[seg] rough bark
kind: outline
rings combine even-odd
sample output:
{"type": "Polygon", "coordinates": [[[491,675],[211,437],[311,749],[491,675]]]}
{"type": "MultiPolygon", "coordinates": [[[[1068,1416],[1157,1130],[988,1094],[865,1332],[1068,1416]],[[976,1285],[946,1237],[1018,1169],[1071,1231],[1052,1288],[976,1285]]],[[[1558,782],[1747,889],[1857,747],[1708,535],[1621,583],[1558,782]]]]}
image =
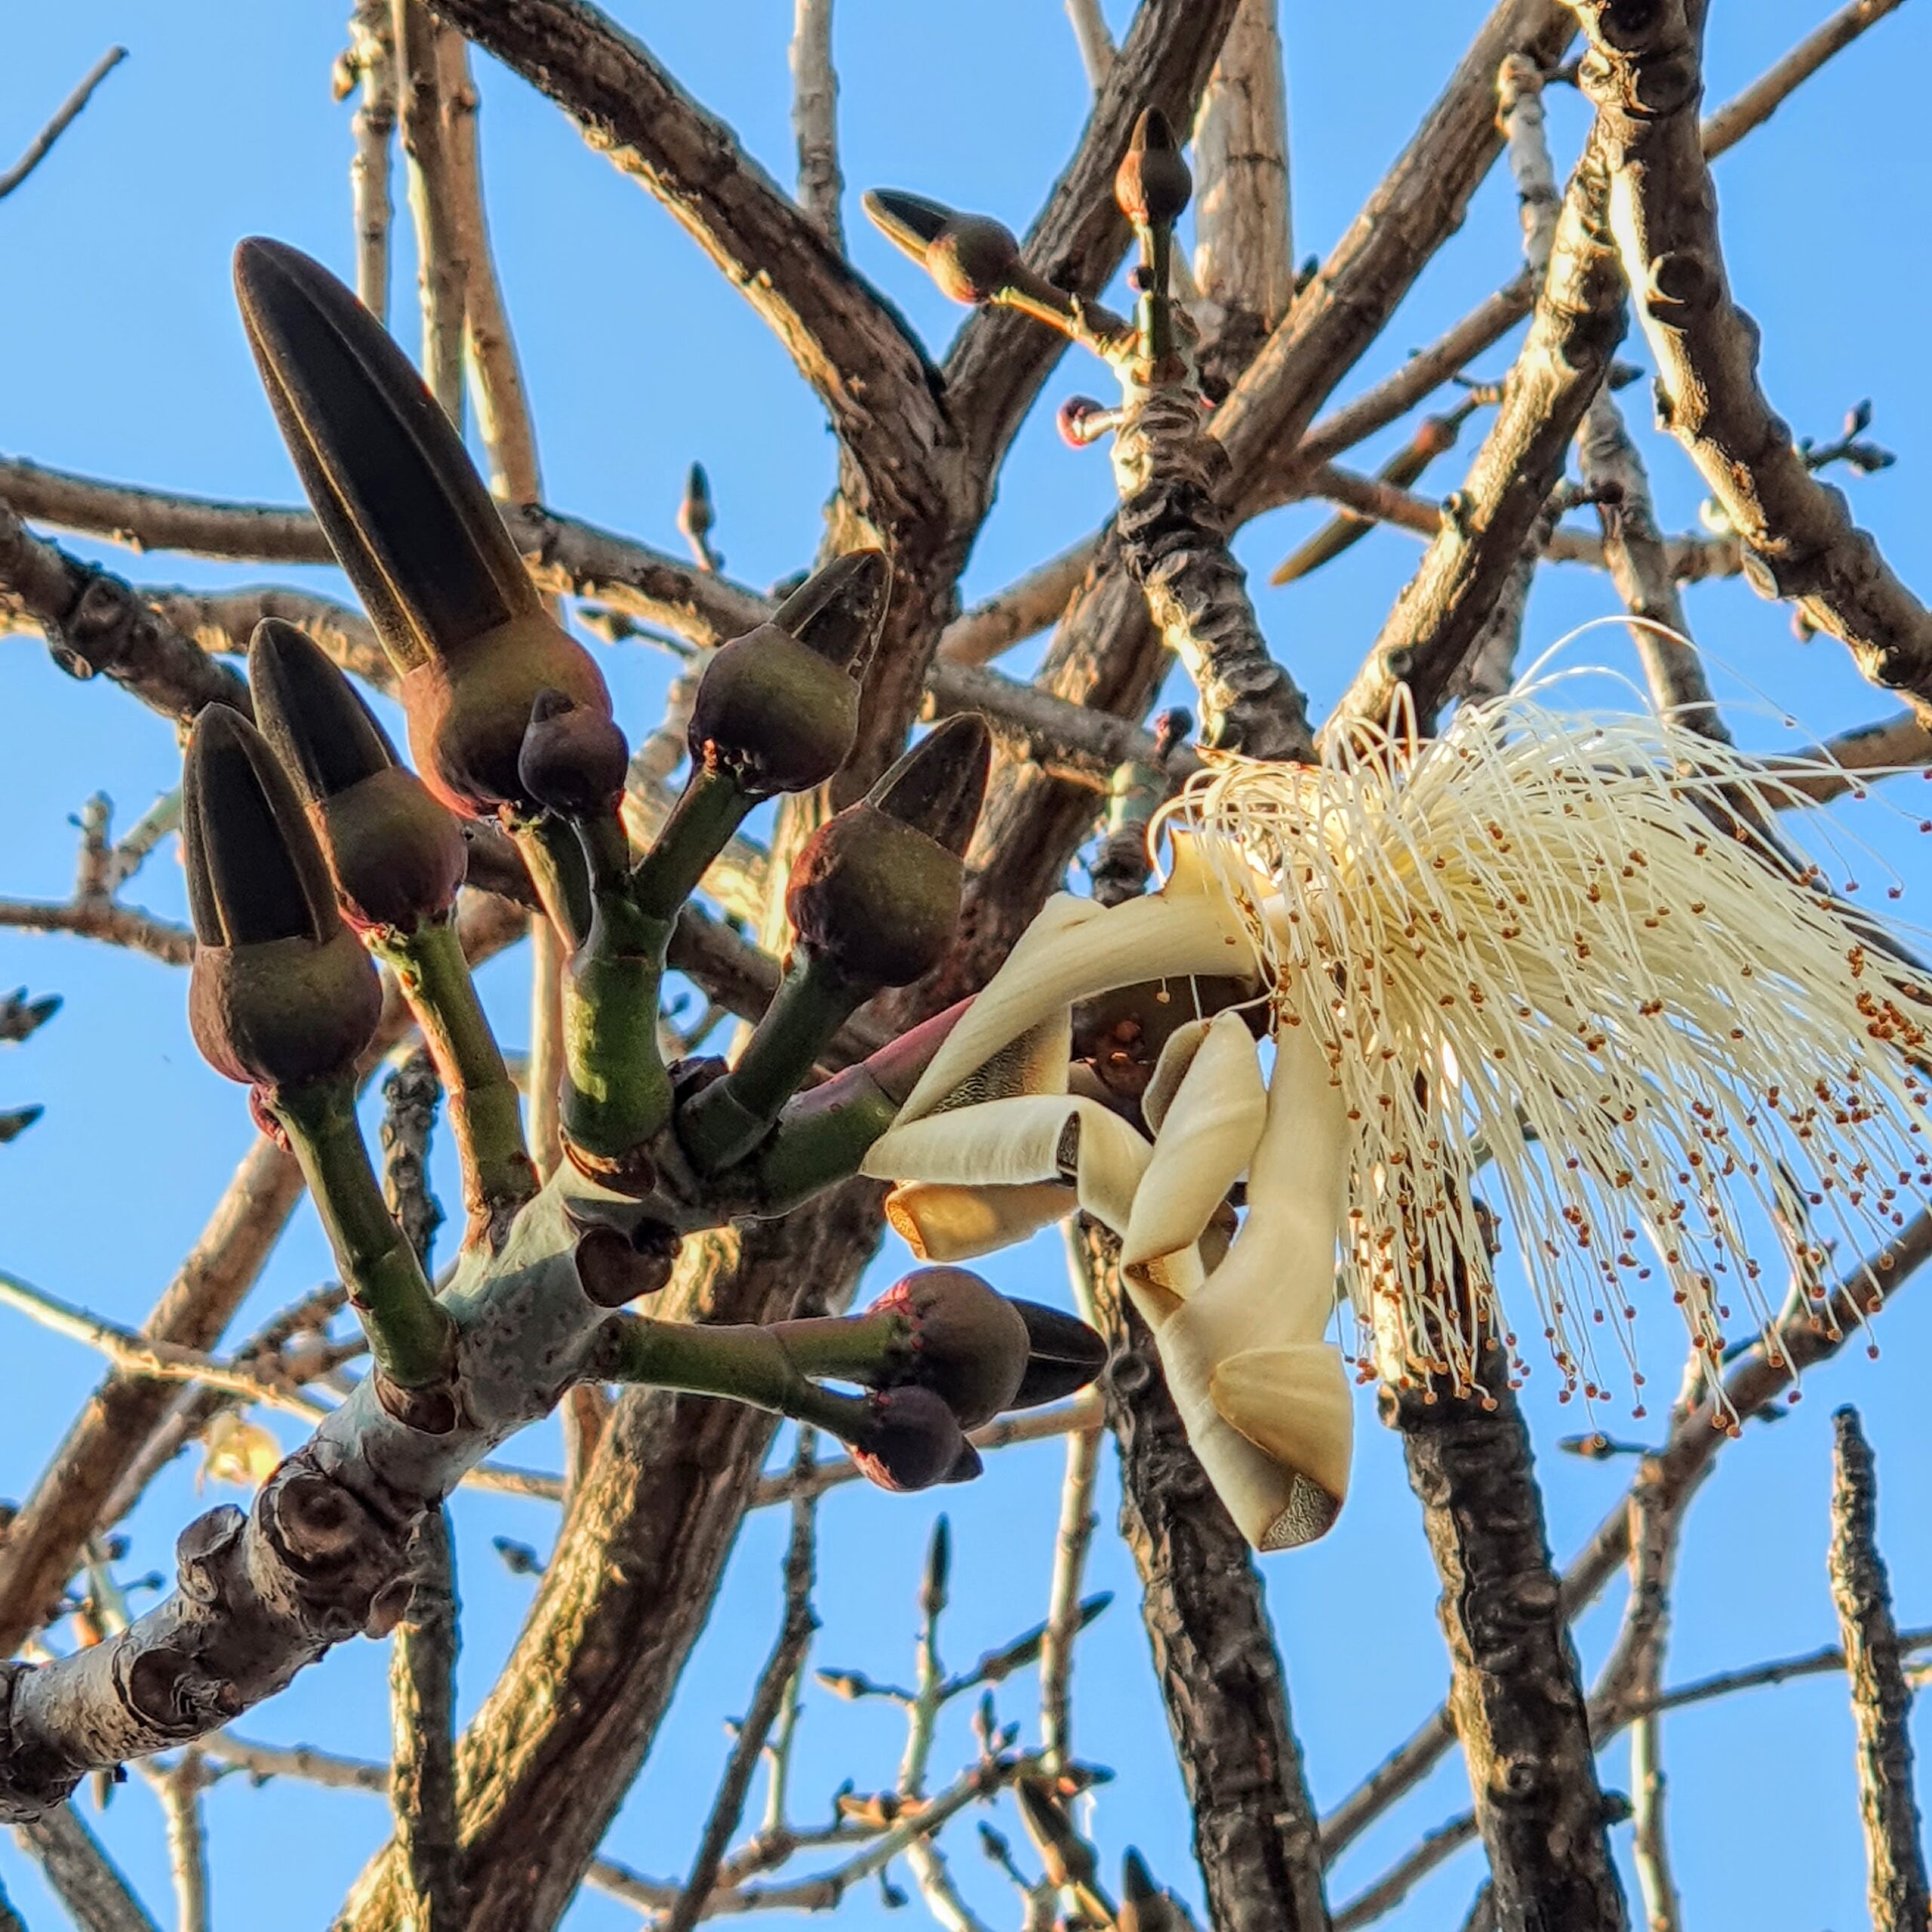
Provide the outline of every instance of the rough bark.
{"type": "Polygon", "coordinates": [[[1216,1932],[1327,1932],[1319,1835],[1291,1723],[1286,1686],[1257,1571],[1247,1546],[1195,1459],[1167,1389],[1152,1337],[1123,1297],[1117,1270],[1118,1241],[1090,1224],[1081,1234],[1096,1310],[1112,1343],[1112,1358],[1103,1385],[1107,1420],[1118,1445],[1122,1487],[1121,1527],[1143,1586],[1143,1614],[1193,1817],[1195,1844],[1216,1932]]]}
{"type": "Polygon", "coordinates": [[[1923,713],[1932,713],[1932,614],[1895,575],[1872,537],[1855,524],[1844,495],[1811,473],[1758,380],[1759,331],[1732,298],[1721,248],[1715,194],[1700,133],[1701,14],[1694,23],[1681,0],[1571,0],[1591,41],[1582,82],[1596,107],[1612,180],[1611,221],[1659,375],[1660,417],[1690,456],[1745,547],[1746,575],[1761,594],[1793,601],[1810,623],[1841,639],[1872,682],[1907,694],[1923,713]]]}
{"type": "Polygon", "coordinates": [[[1909,1729],[1912,1694],[1905,1677],[1887,1569],[1877,1545],[1875,1463],[1855,1410],[1846,1407],[1836,1412],[1830,1576],[1843,1641],[1857,1733],[1860,1798],[1868,1864],[1868,1899],[1874,1932],[1920,1932],[1932,1913],[1913,1780],[1913,1755],[1909,1729]]]}
{"type": "Polygon", "coordinates": [[[1453,1672],[1450,1707],[1469,1767],[1478,1823],[1489,1859],[1500,1932],[1623,1932],[1625,1906],[1611,1858],[1577,1660],[1567,1632],[1561,1586],[1551,1563],[1526,1426],[1510,1388],[1501,1349],[1487,1352],[1478,1389],[1460,1395],[1444,1388],[1384,1390],[1383,1416],[1401,1434],[1411,1484],[1422,1503],[1430,1547],[1444,1587],[1440,1607],[1453,1672]]]}

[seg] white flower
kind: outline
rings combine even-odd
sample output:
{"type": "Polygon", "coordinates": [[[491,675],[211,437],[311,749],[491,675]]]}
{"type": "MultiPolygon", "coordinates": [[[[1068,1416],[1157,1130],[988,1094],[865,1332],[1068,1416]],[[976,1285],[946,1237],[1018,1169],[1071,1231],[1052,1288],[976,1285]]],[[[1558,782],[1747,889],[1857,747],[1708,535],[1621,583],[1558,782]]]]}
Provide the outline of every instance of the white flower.
{"type": "Polygon", "coordinates": [[[867,1169],[901,1181],[889,1210],[917,1247],[961,1256],[1004,1244],[1080,1204],[1121,1235],[1127,1284],[1153,1327],[1192,1442],[1247,1534],[1264,1549],[1318,1534],[1327,1518],[1294,1503],[1297,1481],[1339,1503],[1346,1475],[1347,1398],[1340,1356],[1323,1341],[1340,1223],[1343,1281],[1389,1373],[1470,1378],[1486,1340],[1510,1337],[1488,1273],[1482,1192],[1499,1198],[1521,1240],[1551,1346],[1568,1386],[1605,1389],[1582,1315],[1602,1315],[1623,1345],[1641,1283],[1654,1276],[1679,1304],[1715,1380],[1728,1292],[1768,1319],[1752,1231],[1774,1225],[1796,1280],[1815,1282],[1831,1236],[1859,1251],[1890,1235],[1931,1172],[1922,1141],[1928,977],[1871,921],[1831,897],[1823,874],[1736,828],[1773,783],[1755,761],[1660,717],[1561,715],[1531,686],[1459,712],[1441,738],[1420,743],[1360,728],[1311,768],[1220,757],[1169,810],[1175,869],[1158,894],[1109,909],[1065,897],[1051,903],[942,1050],[867,1169]],[[1074,1001],[1140,980],[1254,971],[1271,1000],[1276,1066],[1263,1103],[1259,1063],[1237,1019],[1183,1030],[1164,1055],[1146,1107],[1152,1144],[1105,1107],[1066,1095],[1069,1009],[1074,1001]],[[1198,1245],[1215,1208],[1244,1169],[1248,1210],[1227,1257],[1209,1272],[1198,1245]]]}

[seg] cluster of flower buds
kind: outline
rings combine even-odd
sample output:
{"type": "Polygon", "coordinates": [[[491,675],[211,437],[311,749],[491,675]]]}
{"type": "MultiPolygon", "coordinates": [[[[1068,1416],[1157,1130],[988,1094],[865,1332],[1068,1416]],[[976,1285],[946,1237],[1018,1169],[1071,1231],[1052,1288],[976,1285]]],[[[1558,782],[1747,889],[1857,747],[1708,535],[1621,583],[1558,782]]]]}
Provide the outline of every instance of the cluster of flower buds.
{"type": "Polygon", "coordinates": [[[190,1028],[203,1057],[229,1078],[275,1090],[348,1072],[370,1042],[380,1014],[380,988],[374,967],[340,914],[326,860],[291,781],[261,733],[236,710],[213,705],[199,714],[189,739],[183,785],[183,847],[191,916],[198,943],[191,971],[190,1028]]]}
{"type": "Polygon", "coordinates": [[[1091,1381],[1105,1364],[1107,1349],[1102,1336],[1075,1318],[1041,1305],[1006,1298],[971,1270],[936,1266],[914,1270],[886,1291],[860,1318],[884,1326],[888,1337],[876,1359],[866,1430],[851,1445],[855,1460],[869,1479],[888,1489],[906,1491],[970,1478],[980,1472],[980,1457],[965,1435],[1008,1410],[1036,1406],[1069,1395],[1091,1381]]]}
{"type": "Polygon", "coordinates": [[[237,248],[234,272],[244,324],[275,416],[319,522],[398,672],[414,761],[432,792],[463,817],[541,811],[521,772],[522,744],[537,700],[548,692],[608,720],[611,698],[594,660],[549,614],[460,438],[392,339],[349,289],[310,258],[283,244],[254,238],[237,248]]]}

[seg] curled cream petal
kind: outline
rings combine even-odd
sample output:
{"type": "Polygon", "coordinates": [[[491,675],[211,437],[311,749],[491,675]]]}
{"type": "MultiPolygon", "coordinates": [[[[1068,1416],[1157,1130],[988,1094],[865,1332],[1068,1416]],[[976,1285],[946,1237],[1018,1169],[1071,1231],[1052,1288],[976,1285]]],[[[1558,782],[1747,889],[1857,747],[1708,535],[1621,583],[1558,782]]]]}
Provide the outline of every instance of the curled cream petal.
{"type": "Polygon", "coordinates": [[[983,1187],[921,1183],[903,1183],[888,1196],[884,1208],[888,1219],[921,1262],[955,1263],[971,1260],[1029,1238],[1040,1229],[1072,1214],[1078,1204],[1074,1187],[1057,1181],[1032,1183],[983,1187]]]}
{"type": "Polygon", "coordinates": [[[1166,977],[1247,973],[1255,968],[1256,952],[1237,894],[1206,888],[1204,874],[1181,838],[1176,841],[1175,872],[1158,894],[1108,908],[1063,894],[1049,902],[943,1044],[909,1097],[899,1118],[909,1122],[934,1111],[972,1074],[1014,1038],[1081,999],[1121,987],[1166,977]]]}
{"type": "Polygon", "coordinates": [[[1184,1300],[1128,1281],[1130,1292],[1153,1331],[1171,1392],[1195,1454],[1244,1537],[1263,1552],[1291,1548],[1317,1538],[1333,1524],[1346,1495],[1352,1447],[1352,1404],[1348,1375],[1339,1352],[1331,1343],[1290,1340],[1292,1311],[1280,1301],[1254,1304],[1229,1294],[1224,1268],[1184,1300]]]}
{"type": "Polygon", "coordinates": [[[1126,1229],[1136,1190],[1152,1152],[1145,1139],[1119,1116],[1092,1100],[1043,1094],[992,1100],[896,1125],[869,1149],[861,1171],[873,1177],[967,1189],[1010,1189],[1073,1177],[1063,1214],[1078,1204],[1119,1234],[1126,1229]]]}
{"type": "Polygon", "coordinates": [[[1141,1111],[1149,1128],[1158,1137],[1169,1108],[1192,1066],[1208,1030],[1208,1021],[1198,1018],[1182,1023],[1170,1036],[1160,1054],[1141,1100],[1141,1111]]]}
{"type": "Polygon", "coordinates": [[[1268,1098],[1254,1040],[1238,1014],[1223,1013],[1204,1028],[1162,1118],[1150,1163],[1138,1189],[1123,1243],[1121,1266],[1179,1291],[1180,1283],[1164,1280],[1161,1265],[1169,1256],[1192,1248],[1233,1184],[1254,1156],[1268,1114],[1268,1098]]]}
{"type": "Polygon", "coordinates": [[[1351,1135],[1341,1091],[1334,1081],[1327,1057],[1308,1025],[1285,1026],[1277,1036],[1275,1062],[1267,1094],[1266,1124],[1250,1164],[1247,1214],[1226,1258],[1211,1279],[1219,1305],[1232,1309],[1268,1308],[1284,1343],[1309,1343],[1321,1337],[1334,1307],[1337,1247],[1350,1170],[1351,1135]]]}

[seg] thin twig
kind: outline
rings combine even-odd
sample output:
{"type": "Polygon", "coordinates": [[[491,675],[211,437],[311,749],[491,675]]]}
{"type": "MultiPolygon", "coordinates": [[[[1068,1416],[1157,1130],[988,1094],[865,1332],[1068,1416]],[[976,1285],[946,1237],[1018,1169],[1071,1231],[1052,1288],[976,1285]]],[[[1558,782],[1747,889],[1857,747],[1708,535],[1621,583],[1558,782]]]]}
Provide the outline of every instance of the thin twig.
{"type": "Polygon", "coordinates": [[[351,125],[355,149],[349,168],[355,239],[357,296],[378,319],[387,322],[389,297],[392,147],[397,119],[397,82],[394,25],[391,0],[355,0],[349,20],[349,44],[338,84],[338,99],[353,87],[359,96],[351,125]]]}
{"type": "Polygon", "coordinates": [[[1705,118],[1700,134],[1706,157],[1714,158],[1767,120],[1793,91],[1833,56],[1901,4],[1901,0],[1851,0],[1732,100],[1705,118]]]}
{"type": "Polygon", "coordinates": [[[1859,1788],[1868,1866],[1868,1900],[1874,1932],[1921,1932],[1932,1911],[1913,1783],[1913,1755],[1909,1727],[1912,1698],[1902,1667],[1900,1637],[1892,1614],[1888,1576],[1877,1543],[1875,1463],[1855,1410],[1847,1406],[1835,1413],[1830,1577],[1846,1656],[1857,1737],[1859,1788]]]}
{"type": "Polygon", "coordinates": [[[466,271],[457,225],[444,93],[447,69],[442,45],[455,32],[432,14],[424,0],[394,0],[394,43],[398,73],[401,143],[408,165],[409,198],[415,229],[422,325],[420,365],[424,383],[454,423],[461,425],[463,378],[463,347],[466,271]]]}
{"type": "MultiPolygon", "coordinates": [[[[1659,1694],[1669,1622],[1669,1592],[1682,1523],[1682,1512],[1661,1504],[1654,1482],[1640,1477],[1631,1497],[1631,1596],[1627,1620],[1631,1654],[1630,1694],[1633,1701],[1654,1702],[1659,1694]]],[[[1669,1860],[1665,1812],[1666,1780],[1662,1764],[1662,1715],[1653,1709],[1632,1719],[1631,1749],[1632,1853],[1650,1932],[1678,1932],[1681,1912],[1669,1860]]]]}
{"type": "Polygon", "coordinates": [[[1098,549],[1097,537],[1085,537],[956,618],[942,633],[935,654],[937,660],[975,666],[986,665],[1005,650],[1057,623],[1092,566],[1098,549]]]}
{"type": "Polygon", "coordinates": [[[683,1890],[658,1927],[658,1932],[691,1932],[705,1911],[731,1837],[737,1828],[754,1774],[818,1625],[811,1604],[815,1547],[814,1503],[806,1497],[794,1502],[792,1532],[783,1566],[784,1612],[780,1633],[755,1686],[749,1707],[742,1720],[683,1890]]]}
{"type": "Polygon", "coordinates": [[[96,1838],[71,1806],[64,1805],[15,1827],[16,1841],[39,1863],[48,1884],[83,1932],[158,1932],[158,1927],[96,1838]]]}
{"type": "Polygon", "coordinates": [[[390,1670],[392,1755],[390,1787],[409,1925],[417,1932],[454,1932],[461,1905],[457,1867],[460,1847],[454,1762],[454,1672],[459,1645],[458,1604],[447,1512],[433,1509],[423,1515],[415,1542],[414,1587],[394,1638],[390,1670]]]}
{"type": "Polygon", "coordinates": [[[1098,0],[1063,0],[1091,88],[1097,92],[1105,82],[1117,57],[1113,40],[1098,0]]]}
{"type": "Polygon", "coordinates": [[[1076,1433],[1069,1435],[1046,1627],[1041,1652],[1041,1700],[1042,1752],[1051,1767],[1063,1770],[1071,1762],[1072,1679],[1075,1638],[1080,1626],[1081,1593],[1087,1555],[1097,1519],[1094,1506],[1094,1488],[1100,1459],[1098,1433],[1076,1433]]]}
{"type": "Polygon", "coordinates": [[[838,160],[837,139],[838,81],[832,54],[832,0],[795,0],[794,29],[789,56],[793,84],[792,122],[798,155],[798,199],[801,208],[836,248],[844,246],[840,208],[843,180],[838,160]]]}
{"type": "Polygon", "coordinates": [[[41,163],[57,141],[87,105],[93,94],[114,67],[127,57],[128,49],[116,45],[100,57],[33,139],[18,162],[0,176],[0,198],[4,198],[20,187],[41,163]]]}
{"type": "Polygon", "coordinates": [[[178,1932],[208,1932],[211,1926],[208,1851],[201,1795],[212,1779],[200,1751],[191,1745],[173,1766],[158,1774],[154,1781],[165,1816],[170,1865],[176,1899],[178,1932]]]}

